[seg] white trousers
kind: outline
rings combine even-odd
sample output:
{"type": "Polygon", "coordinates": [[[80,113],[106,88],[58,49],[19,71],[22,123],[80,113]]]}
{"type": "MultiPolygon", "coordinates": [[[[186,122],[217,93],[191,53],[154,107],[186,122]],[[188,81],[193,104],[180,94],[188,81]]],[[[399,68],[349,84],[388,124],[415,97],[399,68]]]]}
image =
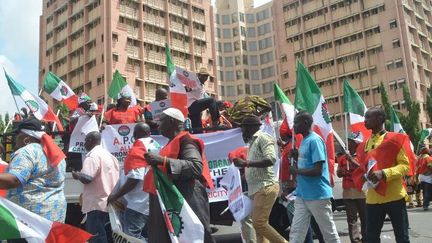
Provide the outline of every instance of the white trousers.
{"type": "Polygon", "coordinates": [[[295,203],[295,207],[294,216],[291,227],[290,234],[290,243],[303,243],[305,239],[307,232],[309,228],[311,216],[314,217],[319,227],[324,239],[326,243],[340,243],[340,239],[337,231],[336,226],[333,220],[333,214],[330,199],[318,200],[313,200],[307,201],[297,197],[295,203]]]}

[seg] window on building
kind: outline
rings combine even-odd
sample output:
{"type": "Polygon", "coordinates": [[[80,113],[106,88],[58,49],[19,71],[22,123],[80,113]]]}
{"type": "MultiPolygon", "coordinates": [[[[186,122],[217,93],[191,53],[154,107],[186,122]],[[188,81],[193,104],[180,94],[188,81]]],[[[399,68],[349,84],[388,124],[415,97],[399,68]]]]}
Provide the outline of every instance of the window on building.
{"type": "Polygon", "coordinates": [[[268,18],[269,18],[270,14],[270,9],[266,9],[264,10],[263,10],[259,12],[256,14],[256,18],[257,22],[264,20],[268,18]]]}
{"type": "Polygon", "coordinates": [[[257,33],[258,31],[258,36],[264,35],[271,32],[271,24],[269,23],[268,23],[258,26],[257,30],[258,29],[258,30],[257,33]]]}
{"type": "Polygon", "coordinates": [[[225,81],[233,81],[235,80],[235,76],[234,71],[226,71],[225,74],[225,81]]]}
{"type": "Polygon", "coordinates": [[[241,42],[237,41],[235,42],[234,43],[234,51],[236,51],[240,50],[240,43],[241,42]]]}
{"type": "Polygon", "coordinates": [[[271,47],[272,47],[272,37],[269,37],[258,41],[259,43],[259,48],[260,50],[265,49],[271,47]]]}
{"type": "Polygon", "coordinates": [[[253,66],[257,66],[258,64],[258,56],[256,55],[250,55],[249,58],[249,64],[253,66]]]}
{"type": "Polygon", "coordinates": [[[248,69],[244,69],[244,78],[247,80],[249,80],[249,70],[248,69]]]}
{"type": "Polygon", "coordinates": [[[234,38],[235,37],[238,36],[238,28],[236,27],[232,29],[233,33],[234,38]]]}
{"type": "Polygon", "coordinates": [[[246,28],[242,26],[240,28],[241,32],[241,36],[246,37],[246,28]]]}
{"type": "Polygon", "coordinates": [[[235,59],[235,65],[240,65],[241,64],[240,61],[241,61],[240,56],[236,56],[235,59]]]}
{"type": "Polygon", "coordinates": [[[395,20],[391,20],[389,23],[390,30],[391,29],[398,27],[397,26],[397,21],[395,20]]]}
{"type": "Polygon", "coordinates": [[[237,85],[237,93],[238,95],[242,95],[244,93],[243,84],[239,84],[241,85],[237,85]]]}
{"type": "Polygon", "coordinates": [[[221,85],[220,87],[219,85],[220,91],[221,96],[225,96],[225,87],[221,85]]]}
{"type": "Polygon", "coordinates": [[[233,43],[225,43],[223,44],[224,48],[224,52],[232,52],[233,51],[232,44],[233,43]]]}
{"type": "Polygon", "coordinates": [[[242,50],[246,51],[247,49],[247,42],[243,40],[242,41],[242,50]]]}
{"type": "Polygon", "coordinates": [[[231,33],[231,29],[224,29],[222,30],[223,34],[223,38],[227,38],[228,39],[232,37],[231,33]]]}
{"type": "Polygon", "coordinates": [[[248,64],[248,56],[247,55],[243,55],[242,57],[243,61],[243,64],[246,65],[248,64]]]}
{"type": "Polygon", "coordinates": [[[222,15],[222,24],[231,24],[230,15],[222,15]]]}
{"type": "Polygon", "coordinates": [[[233,66],[233,57],[231,56],[226,57],[224,58],[224,62],[225,66],[233,66]]]}
{"type": "Polygon", "coordinates": [[[114,62],[118,62],[119,58],[118,54],[117,53],[113,53],[112,57],[114,62]]]}
{"type": "Polygon", "coordinates": [[[398,39],[394,39],[392,42],[392,44],[393,48],[397,48],[400,47],[400,40],[398,39]]]}
{"type": "Polygon", "coordinates": [[[287,71],[283,73],[282,76],[283,79],[288,79],[289,78],[289,74],[287,71]]]}
{"type": "Polygon", "coordinates": [[[255,41],[248,41],[248,50],[251,51],[257,51],[257,42],[255,41]]]}
{"type": "Polygon", "coordinates": [[[275,69],[272,65],[271,67],[269,67],[261,69],[261,73],[262,79],[264,79],[275,75],[275,69]]]}
{"type": "Polygon", "coordinates": [[[227,96],[231,97],[236,96],[235,87],[236,86],[226,86],[227,90],[227,96]]]}
{"type": "Polygon", "coordinates": [[[221,29],[220,28],[216,28],[217,38],[221,38],[221,29]]]}
{"type": "Polygon", "coordinates": [[[232,23],[237,23],[238,21],[238,17],[237,13],[233,13],[232,16],[232,23]]]}
{"type": "Polygon", "coordinates": [[[260,71],[258,70],[250,70],[250,76],[251,80],[259,80],[260,78],[260,71]]]}
{"type": "Polygon", "coordinates": [[[218,56],[217,59],[217,65],[219,66],[223,66],[223,57],[222,56],[218,56]]]}
{"type": "Polygon", "coordinates": [[[402,59],[398,59],[394,61],[395,67],[396,68],[404,67],[403,66],[403,60],[402,59]]]}
{"type": "Polygon", "coordinates": [[[249,84],[245,84],[245,94],[249,95],[251,93],[250,90],[250,85],[249,84]]]}
{"type": "Polygon", "coordinates": [[[287,55],[283,55],[281,58],[281,62],[283,63],[287,62],[287,55]]]}
{"type": "Polygon", "coordinates": [[[252,95],[260,95],[262,94],[261,89],[261,85],[259,84],[253,84],[252,87],[252,95]]]}
{"type": "Polygon", "coordinates": [[[238,80],[242,79],[242,71],[241,70],[237,70],[236,73],[236,80],[238,80]]]}
{"type": "Polygon", "coordinates": [[[253,14],[246,14],[246,23],[255,23],[255,15],[253,14]]]}
{"type": "Polygon", "coordinates": [[[265,94],[273,92],[273,87],[274,81],[272,81],[270,82],[265,83],[261,86],[263,86],[263,93],[265,94]]]}
{"type": "Polygon", "coordinates": [[[260,55],[260,61],[261,65],[266,64],[273,61],[274,59],[273,51],[271,51],[260,55]]]}
{"type": "Polygon", "coordinates": [[[219,81],[224,81],[224,76],[223,71],[218,71],[218,77],[219,81]]]}
{"type": "Polygon", "coordinates": [[[247,37],[256,37],[256,28],[254,27],[248,27],[247,30],[247,37]]]}
{"type": "Polygon", "coordinates": [[[219,24],[220,24],[220,20],[218,19],[220,19],[220,15],[218,14],[217,13],[215,17],[216,19],[216,23],[219,24]]]}
{"type": "Polygon", "coordinates": [[[245,22],[245,17],[244,13],[239,13],[240,21],[241,22],[245,22]]]}

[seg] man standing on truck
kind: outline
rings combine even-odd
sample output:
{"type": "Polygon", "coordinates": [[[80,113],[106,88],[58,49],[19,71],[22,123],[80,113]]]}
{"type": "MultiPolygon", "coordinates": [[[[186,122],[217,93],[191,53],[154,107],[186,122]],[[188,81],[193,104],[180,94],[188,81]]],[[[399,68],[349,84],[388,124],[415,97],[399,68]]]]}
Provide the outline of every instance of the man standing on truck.
{"type": "Polygon", "coordinates": [[[88,232],[95,236],[90,241],[90,243],[103,243],[108,242],[105,229],[105,225],[109,220],[107,209],[107,200],[115,186],[119,178],[119,164],[116,158],[108,151],[101,146],[101,136],[99,132],[91,132],[86,135],[84,146],[88,152],[84,161],[82,170],[79,172],[73,171],[72,175],[75,180],[79,180],[84,186],[82,197],[82,212],[87,215],[86,228],[88,232]]]}

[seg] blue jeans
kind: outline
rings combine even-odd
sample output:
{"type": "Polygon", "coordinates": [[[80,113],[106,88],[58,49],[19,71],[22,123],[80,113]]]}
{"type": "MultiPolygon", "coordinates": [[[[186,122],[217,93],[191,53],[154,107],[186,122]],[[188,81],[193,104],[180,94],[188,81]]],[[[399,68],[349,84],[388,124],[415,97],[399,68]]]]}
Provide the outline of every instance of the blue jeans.
{"type": "Polygon", "coordinates": [[[98,210],[93,210],[95,211],[88,212],[87,215],[86,225],[86,229],[90,234],[95,235],[88,241],[91,243],[108,243],[107,234],[105,230],[105,226],[109,221],[109,216],[107,212],[100,211],[98,210]]]}
{"type": "Polygon", "coordinates": [[[124,217],[123,224],[124,222],[124,227],[123,231],[128,235],[132,236],[139,239],[143,239],[145,235],[146,236],[147,236],[146,232],[143,232],[149,216],[147,215],[142,214],[134,210],[127,208],[124,213],[124,217]]]}

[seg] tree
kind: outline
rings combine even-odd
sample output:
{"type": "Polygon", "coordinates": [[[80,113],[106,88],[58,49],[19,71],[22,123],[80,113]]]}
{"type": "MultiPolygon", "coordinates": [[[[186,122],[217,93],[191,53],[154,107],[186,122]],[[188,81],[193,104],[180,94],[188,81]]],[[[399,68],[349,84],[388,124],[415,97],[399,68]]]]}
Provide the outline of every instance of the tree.
{"type": "Polygon", "coordinates": [[[427,95],[426,104],[426,108],[427,114],[429,118],[430,123],[432,123],[432,87],[427,90],[428,91],[427,95]]]}
{"type": "Polygon", "coordinates": [[[3,117],[0,113],[0,133],[3,133],[4,127],[5,129],[5,124],[3,120],[3,117]]]}
{"type": "Polygon", "coordinates": [[[398,115],[402,126],[409,137],[415,148],[416,147],[417,147],[419,141],[420,131],[421,131],[420,126],[420,105],[419,103],[412,100],[409,89],[405,84],[403,87],[403,95],[405,103],[406,108],[408,112],[406,115],[401,114],[403,113],[398,112],[398,115]]]}
{"type": "Polygon", "coordinates": [[[391,112],[391,108],[390,110],[391,105],[389,101],[388,95],[384,86],[382,82],[381,81],[379,89],[380,91],[382,105],[386,115],[386,119],[385,126],[387,130],[388,130],[390,126],[391,112]]]}

